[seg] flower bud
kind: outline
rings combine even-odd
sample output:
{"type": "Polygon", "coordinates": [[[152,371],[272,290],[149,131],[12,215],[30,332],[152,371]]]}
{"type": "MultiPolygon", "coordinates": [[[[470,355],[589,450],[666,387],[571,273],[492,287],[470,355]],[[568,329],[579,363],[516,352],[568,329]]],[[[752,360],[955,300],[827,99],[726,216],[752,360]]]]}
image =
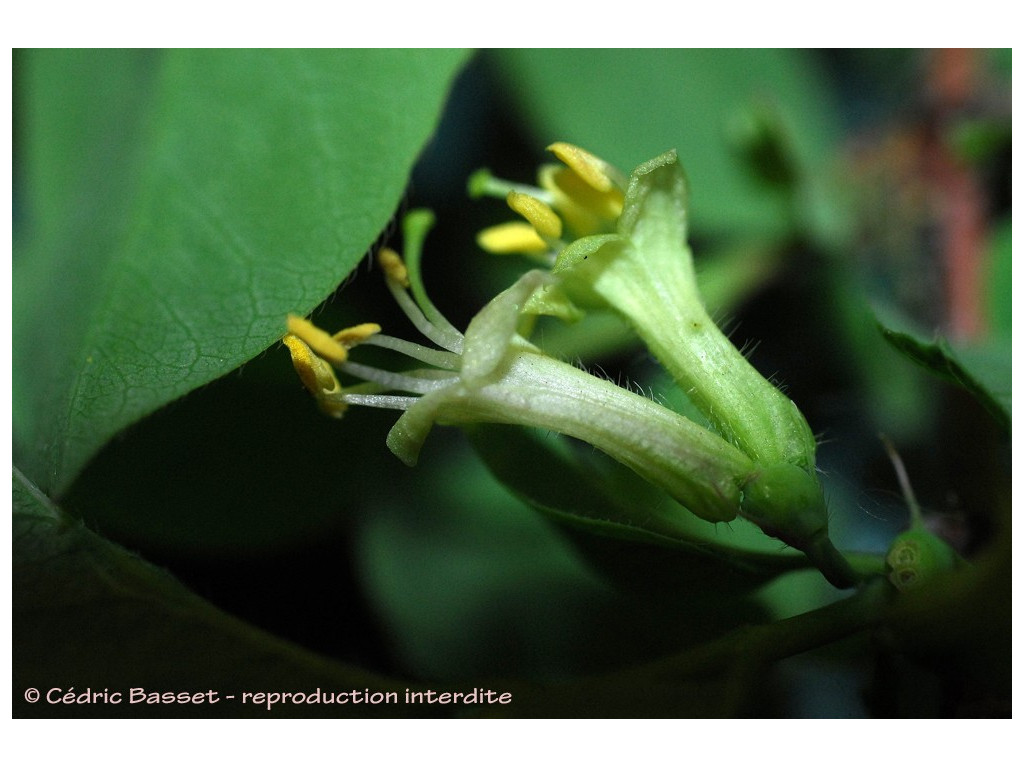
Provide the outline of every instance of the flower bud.
{"type": "Polygon", "coordinates": [[[957,555],[950,545],[922,527],[914,527],[896,537],[893,541],[886,556],[887,576],[895,587],[902,592],[919,588],[922,584],[926,583],[937,574],[951,571],[958,561],[957,555]]]}

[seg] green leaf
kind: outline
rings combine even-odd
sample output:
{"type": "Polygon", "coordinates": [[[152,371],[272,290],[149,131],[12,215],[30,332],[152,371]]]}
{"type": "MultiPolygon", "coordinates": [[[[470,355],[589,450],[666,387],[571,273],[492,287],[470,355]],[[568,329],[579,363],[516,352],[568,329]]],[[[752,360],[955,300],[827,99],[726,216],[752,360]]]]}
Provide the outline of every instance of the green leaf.
{"type": "Polygon", "coordinates": [[[798,168],[807,171],[821,170],[829,161],[840,129],[831,89],[810,52],[794,50],[529,49],[500,51],[492,54],[539,146],[558,140],[575,142],[627,171],[657,153],[676,147],[692,187],[692,216],[696,229],[738,232],[779,232],[788,221],[785,196],[768,194],[737,159],[729,135],[729,126],[753,104],[765,102],[784,124],[798,168]]]}
{"type": "Polygon", "coordinates": [[[281,335],[286,312],[307,313],[333,291],[369,248],[398,204],[415,158],[434,127],[449,83],[466,54],[443,50],[250,51],[177,50],[164,52],[116,51],[31,51],[15,57],[25,188],[13,270],[15,452],[20,466],[49,493],[64,490],[91,455],[121,428],[257,355],[281,335]]]}
{"type": "Polygon", "coordinates": [[[418,496],[397,495],[364,518],[357,535],[356,560],[370,603],[392,641],[390,646],[401,666],[418,678],[480,680],[492,675],[520,678],[513,688],[536,706],[538,693],[520,689],[523,678],[544,679],[619,669],[710,639],[731,626],[764,620],[759,607],[743,597],[750,584],[741,571],[739,577],[691,568],[683,570],[678,551],[593,536],[589,532],[566,537],[567,527],[553,524],[499,484],[474,454],[432,455],[423,458],[433,464],[429,485],[418,496]],[[608,562],[626,561],[634,579],[609,579],[610,570],[594,568],[595,542],[613,548],[602,553],[608,562]],[[693,583],[715,584],[715,589],[693,589],[693,583]]]}
{"type": "Polygon", "coordinates": [[[225,614],[187,590],[170,575],[96,535],[60,510],[16,468],[13,473],[13,651],[14,715],[21,717],[93,717],[393,716],[410,713],[401,706],[348,706],[280,705],[268,712],[264,705],[242,704],[241,693],[248,691],[397,691],[401,702],[407,683],[328,660],[267,634],[225,614]],[[128,704],[130,688],[158,691],[220,692],[219,703],[155,705],[128,704]],[[115,705],[59,705],[45,702],[46,693],[54,686],[80,695],[88,690],[121,692],[125,702],[115,705]],[[30,687],[41,691],[45,700],[30,704],[22,693],[30,687]]]}
{"type": "Polygon", "coordinates": [[[566,528],[582,532],[587,536],[631,542],[643,553],[648,565],[630,572],[638,563],[619,545],[613,558],[601,560],[635,585],[649,590],[661,583],[682,587],[677,578],[693,571],[683,566],[688,562],[717,562],[726,566],[721,570],[746,574],[748,580],[740,579],[746,588],[781,573],[809,566],[804,556],[794,550],[783,551],[779,542],[770,538],[742,519],[718,525],[702,520],[620,466],[591,451],[575,451],[568,440],[513,427],[489,425],[468,430],[474,446],[494,475],[526,502],[566,528]],[[677,572],[667,581],[651,571],[651,557],[664,561],[665,573],[677,572]],[[668,550],[669,554],[651,555],[659,550],[668,550]]]}
{"type": "Polygon", "coordinates": [[[938,335],[929,340],[889,312],[884,312],[876,320],[879,329],[886,340],[901,353],[939,377],[964,389],[983,405],[1004,429],[1009,431],[1011,423],[1011,352],[1009,339],[996,340],[988,344],[953,348],[949,341],[938,335]]]}
{"type": "Polygon", "coordinates": [[[1012,308],[1013,304],[1012,287],[1012,224],[1008,217],[995,225],[992,229],[986,255],[984,294],[987,298],[986,319],[992,338],[1009,340],[1012,335],[1012,308]]]}

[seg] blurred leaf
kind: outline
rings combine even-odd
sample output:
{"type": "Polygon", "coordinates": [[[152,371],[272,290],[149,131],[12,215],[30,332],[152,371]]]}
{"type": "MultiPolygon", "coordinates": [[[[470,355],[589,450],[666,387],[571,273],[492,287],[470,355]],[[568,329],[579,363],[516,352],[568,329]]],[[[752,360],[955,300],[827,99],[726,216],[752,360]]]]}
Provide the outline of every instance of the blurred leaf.
{"type": "Polygon", "coordinates": [[[987,318],[992,336],[996,339],[1010,339],[1012,334],[1012,307],[1013,303],[1012,288],[1012,222],[1008,219],[993,227],[987,255],[988,266],[985,293],[988,301],[987,318]]]}
{"type": "Polygon", "coordinates": [[[886,340],[901,353],[937,376],[966,390],[982,404],[1005,430],[1009,431],[1011,422],[1011,351],[1009,341],[997,341],[989,345],[955,348],[940,335],[928,340],[890,313],[886,312],[877,319],[878,327],[886,340]]]}
{"type": "Polygon", "coordinates": [[[260,352],[281,335],[285,312],[308,312],[333,290],[369,248],[398,203],[414,160],[434,126],[448,85],[465,53],[438,50],[256,51],[175,50],[171,51],[31,51],[17,57],[25,174],[25,229],[16,240],[13,280],[15,445],[18,464],[46,491],[63,492],[87,459],[117,431],[164,404],[228,372],[260,352]]]}
{"type": "Polygon", "coordinates": [[[993,159],[1002,151],[1008,151],[1012,143],[1012,127],[1009,119],[989,118],[985,119],[966,119],[956,124],[950,129],[949,142],[959,157],[970,163],[979,164],[993,159]]]}
{"type": "MultiPolygon", "coordinates": [[[[868,299],[870,290],[863,276],[852,270],[847,262],[837,259],[824,263],[829,274],[821,281],[826,289],[811,297],[818,314],[827,320],[821,327],[836,356],[836,363],[851,401],[859,400],[863,415],[845,425],[844,429],[854,435],[859,431],[877,447],[877,434],[882,430],[896,442],[916,440],[927,433],[935,418],[936,395],[941,385],[920,368],[906,365],[903,356],[879,334],[876,315],[868,299]]],[[[828,360],[828,356],[818,350],[817,361],[828,360]]]]}
{"type": "MultiPolygon", "coordinates": [[[[786,571],[809,567],[804,557],[795,551],[783,552],[783,545],[741,519],[717,526],[699,518],[632,473],[593,451],[574,451],[570,441],[552,435],[544,436],[514,426],[476,427],[469,432],[474,446],[497,478],[527,502],[561,524],[597,536],[675,550],[674,568],[689,559],[720,561],[752,578],[747,587],[786,571]]],[[[658,576],[647,570],[635,574],[637,584],[658,583],[658,576]]]]}
{"type": "Polygon", "coordinates": [[[785,254],[776,246],[761,242],[745,242],[715,251],[698,258],[696,265],[699,290],[706,308],[713,317],[729,316],[736,313],[741,304],[762,289],[781,272],[785,262],[785,254]]]}
{"type": "Polygon", "coordinates": [[[788,225],[786,197],[770,194],[749,175],[730,147],[727,126],[752,104],[763,103],[782,118],[797,163],[804,172],[824,169],[838,138],[838,119],[830,86],[811,52],[795,50],[739,49],[729,50],[585,49],[502,50],[492,54],[539,146],[559,139],[576,143],[611,161],[625,171],[667,149],[677,148],[692,188],[692,220],[699,231],[778,233],[788,225]]]}
{"type": "MultiPolygon", "coordinates": [[[[372,605],[393,639],[390,649],[408,673],[420,678],[472,680],[494,675],[547,679],[608,670],[651,659],[710,638],[732,626],[763,620],[759,607],[742,596],[751,587],[748,573],[731,568],[689,568],[674,550],[595,536],[585,530],[577,537],[546,519],[498,484],[473,453],[450,456],[434,468],[432,486],[406,502],[396,495],[390,506],[365,519],[358,542],[358,563],[372,605]],[[632,573],[593,568],[598,555],[632,573]],[[714,589],[692,589],[694,583],[716,585],[714,589]]],[[[699,558],[696,565],[706,566],[709,558],[699,558]]]]}
{"type": "Polygon", "coordinates": [[[743,161],[748,172],[767,188],[785,193],[792,192],[798,183],[800,174],[788,145],[788,138],[775,111],[762,105],[756,105],[734,118],[729,127],[730,139],[737,157],[743,161]]]}
{"type": "Polygon", "coordinates": [[[766,699],[781,692],[786,683],[768,675],[770,664],[862,633],[877,626],[887,606],[890,588],[883,579],[867,583],[850,597],[786,620],[738,627],[710,641],[643,665],[605,675],[545,685],[543,698],[528,689],[518,691],[511,709],[518,716],[558,716],[566,711],[586,717],[729,717],[748,716],[764,709],[766,699]]]}
{"type": "MultiPolygon", "coordinates": [[[[370,513],[380,490],[379,472],[396,461],[383,442],[394,415],[378,409],[355,409],[341,422],[323,416],[293,372],[287,351],[281,345],[245,365],[241,371],[221,378],[141,420],[104,446],[61,498],[66,508],[104,536],[159,563],[180,558],[216,560],[254,559],[268,561],[285,552],[338,540],[349,528],[353,517],[370,513]]],[[[415,490],[400,484],[388,484],[391,493],[411,493],[415,490]]]]}
{"type": "Polygon", "coordinates": [[[280,705],[270,712],[263,707],[240,702],[244,691],[279,691],[300,692],[362,690],[403,692],[408,683],[387,678],[320,657],[238,621],[188,591],[172,577],[70,519],[15,468],[13,475],[13,653],[14,715],[22,717],[91,717],[392,716],[409,713],[398,706],[360,707],[280,705]],[[76,706],[26,702],[19,692],[31,686],[45,693],[53,686],[80,693],[106,690],[122,692],[126,702],[119,705],[76,706]],[[197,705],[128,705],[128,689],[141,687],[149,691],[220,691],[220,703],[197,705]]]}
{"type": "Polygon", "coordinates": [[[612,593],[538,516],[504,492],[471,456],[445,458],[432,474],[435,481],[406,504],[398,497],[365,518],[358,537],[357,562],[370,604],[391,638],[390,651],[408,673],[425,679],[472,679],[489,673],[516,676],[561,674],[574,665],[586,667],[605,653],[595,635],[601,634],[594,613],[607,613],[612,593]]]}

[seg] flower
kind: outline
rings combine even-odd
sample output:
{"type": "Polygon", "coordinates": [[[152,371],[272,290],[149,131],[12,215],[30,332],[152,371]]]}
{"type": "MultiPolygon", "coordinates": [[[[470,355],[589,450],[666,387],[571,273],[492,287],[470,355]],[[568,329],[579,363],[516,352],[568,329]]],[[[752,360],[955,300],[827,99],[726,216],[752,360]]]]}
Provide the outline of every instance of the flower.
{"type": "Polygon", "coordinates": [[[479,242],[493,250],[521,249],[549,266],[549,270],[532,269],[481,309],[462,334],[440,313],[427,296],[420,275],[421,248],[434,217],[427,211],[414,211],[403,219],[406,259],[386,247],[377,256],[390,292],[412,323],[435,346],[429,347],[384,335],[372,324],[331,335],[301,318],[290,318],[285,342],[302,381],[326,412],[337,417],[353,404],[404,410],[386,439],[390,450],[407,465],[414,465],[433,424],[460,425],[484,422],[521,425],[554,431],[588,442],[661,488],[699,517],[716,523],[742,516],[806,554],[836,586],[854,584],[854,572],[829,539],[826,505],[815,467],[815,441],[807,422],[793,403],[754,369],[707,315],[698,291],[691,252],[686,244],[687,185],[674,150],[638,166],[626,181],[611,165],[572,145],[558,143],[549,147],[565,165],[542,167],[538,187],[508,184],[480,171],[469,183],[473,194],[499,194],[524,220],[482,232],[479,242]],[[547,355],[527,340],[532,316],[549,313],[572,321],[584,306],[607,306],[622,314],[708,420],[710,430],[646,398],[547,355]],[[398,372],[350,361],[349,349],[358,344],[385,347],[424,366],[398,372]],[[362,382],[342,388],[331,367],[362,382]]]}
{"type": "Polygon", "coordinates": [[[453,327],[428,300],[419,275],[420,247],[431,217],[417,210],[405,219],[407,257],[404,261],[393,251],[384,248],[377,258],[388,286],[406,315],[435,348],[383,335],[375,325],[360,326],[332,335],[305,321],[290,318],[285,342],[301,379],[326,412],[339,417],[349,405],[360,405],[404,410],[387,437],[388,448],[405,463],[413,466],[434,423],[457,425],[485,422],[522,425],[555,431],[590,443],[668,492],[698,516],[714,522],[733,520],[740,507],[743,486],[755,468],[746,456],[717,435],[646,398],[560,360],[549,357],[517,332],[520,322],[538,308],[543,311],[558,300],[546,296],[557,280],[541,270],[532,270],[492,300],[471,320],[464,335],[453,327]],[[423,366],[399,372],[356,363],[347,354],[356,343],[387,348],[423,366]],[[342,388],[332,369],[362,380],[361,384],[342,388]]]}
{"type": "Polygon", "coordinates": [[[849,568],[828,540],[826,504],[816,473],[816,439],[797,406],[753,367],[708,315],[699,293],[692,253],[687,243],[688,188],[676,151],[672,150],[641,164],[625,179],[611,165],[571,145],[559,143],[549,146],[565,167],[543,166],[539,172],[540,187],[533,189],[497,181],[487,174],[474,177],[470,192],[496,194],[504,190],[508,204],[534,232],[528,236],[522,228],[487,230],[478,239],[483,248],[505,252],[516,245],[530,245],[532,256],[548,264],[567,302],[577,313],[582,308],[609,308],[622,315],[720,436],[746,456],[755,468],[743,482],[740,513],[767,533],[808,553],[835,583],[850,582],[849,568]],[[548,248],[541,256],[536,249],[538,239],[548,248]]]}
{"type": "MultiPolygon", "coordinates": [[[[688,195],[686,180],[674,150],[641,164],[626,181],[607,163],[571,145],[559,143],[550,147],[567,165],[558,172],[545,165],[540,171],[541,188],[531,206],[521,202],[529,193],[521,187],[507,190],[510,207],[519,212],[550,249],[546,258],[574,307],[608,307],[622,315],[718,432],[760,464],[794,463],[808,472],[814,472],[816,444],[813,434],[797,407],[755,369],[721,331],[706,312],[698,290],[692,254],[686,242],[688,195]],[[550,217],[562,215],[576,238],[568,241],[550,236],[557,229],[550,217]],[[538,213],[545,200],[550,201],[549,210],[538,213]]],[[[485,246],[498,238],[486,231],[480,237],[485,246]]]]}

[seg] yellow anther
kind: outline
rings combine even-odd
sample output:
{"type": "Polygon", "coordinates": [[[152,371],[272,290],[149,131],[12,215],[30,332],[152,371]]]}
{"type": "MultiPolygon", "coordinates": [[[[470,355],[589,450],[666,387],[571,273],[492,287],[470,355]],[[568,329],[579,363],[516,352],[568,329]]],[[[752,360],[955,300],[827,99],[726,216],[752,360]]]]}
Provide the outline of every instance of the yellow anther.
{"type": "Polygon", "coordinates": [[[307,344],[319,356],[334,363],[342,363],[346,361],[348,356],[346,348],[332,336],[309,321],[296,315],[289,314],[287,318],[287,327],[288,333],[292,334],[307,344]]]}
{"type": "Polygon", "coordinates": [[[539,180],[542,187],[553,196],[554,203],[566,224],[576,237],[615,230],[615,221],[622,212],[624,199],[620,189],[614,186],[605,192],[598,191],[588,184],[573,170],[563,165],[551,164],[540,167],[539,180]]]}
{"type": "Polygon", "coordinates": [[[293,334],[286,334],[282,340],[289,350],[294,367],[305,387],[313,394],[319,398],[323,395],[337,393],[340,389],[340,385],[331,366],[313,352],[309,345],[293,334]]]}
{"type": "Polygon", "coordinates": [[[498,254],[519,253],[542,253],[548,250],[548,246],[531,225],[525,222],[517,221],[494,226],[481,231],[477,236],[477,243],[483,249],[489,252],[498,254]]]}
{"type": "Polygon", "coordinates": [[[349,349],[381,331],[380,325],[373,323],[363,323],[340,331],[332,336],[335,340],[342,344],[345,348],[349,349]]]}
{"type": "Polygon", "coordinates": [[[407,269],[399,254],[390,248],[385,247],[380,249],[377,256],[378,262],[384,271],[387,277],[397,282],[404,287],[409,287],[410,284],[407,269]]]}
{"type": "Polygon", "coordinates": [[[554,238],[560,238],[562,231],[562,224],[561,220],[551,207],[542,201],[530,195],[515,191],[509,191],[507,198],[507,202],[510,207],[525,218],[536,230],[541,237],[554,238]]]}
{"type": "Polygon", "coordinates": [[[555,156],[571,169],[592,188],[600,192],[608,192],[614,187],[615,183],[611,175],[612,167],[607,162],[572,144],[564,142],[557,142],[550,145],[547,149],[555,154],[555,156]]]}

